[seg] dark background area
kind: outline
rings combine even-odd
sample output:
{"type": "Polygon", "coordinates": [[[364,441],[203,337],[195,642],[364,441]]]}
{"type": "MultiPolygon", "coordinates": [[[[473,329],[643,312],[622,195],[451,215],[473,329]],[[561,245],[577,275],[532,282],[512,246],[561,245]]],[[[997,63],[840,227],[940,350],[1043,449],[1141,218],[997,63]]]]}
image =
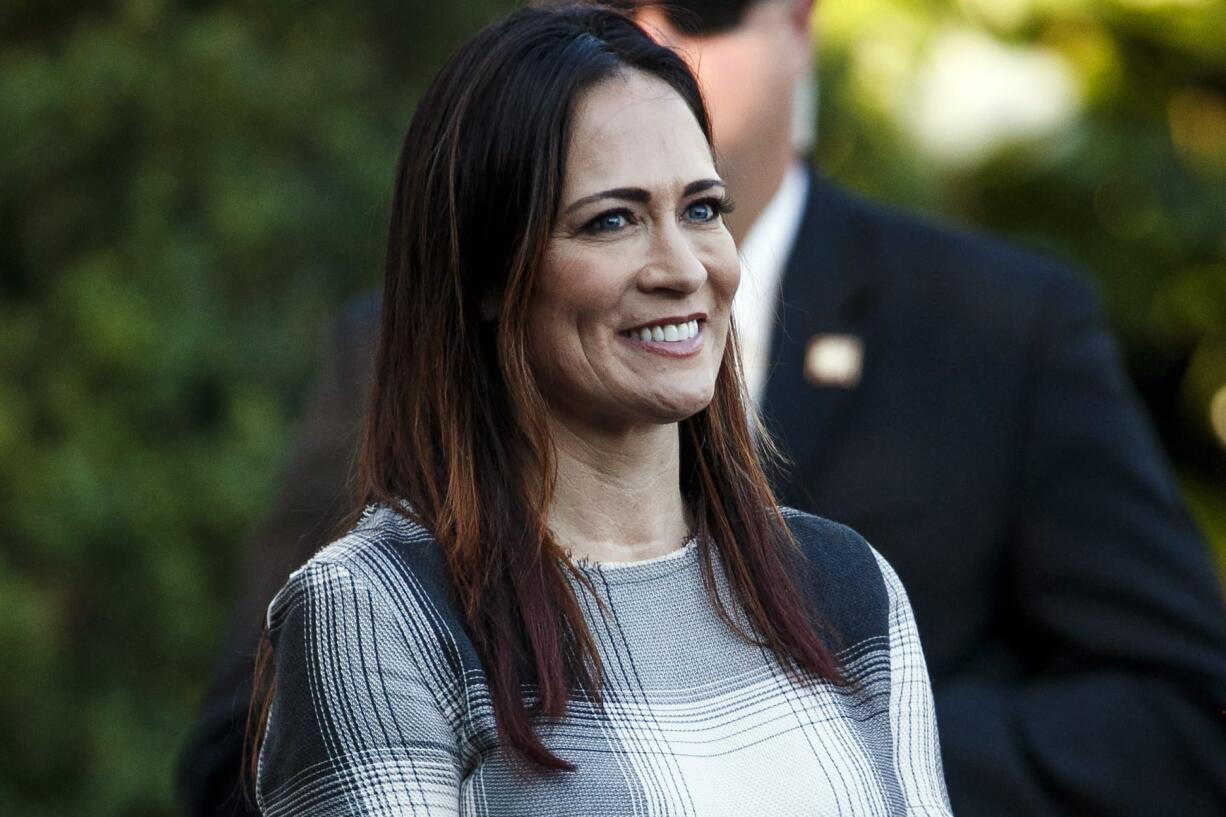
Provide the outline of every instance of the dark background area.
{"type": "MultiPolygon", "coordinates": [[[[329,314],[346,298],[378,281],[395,152],[419,94],[450,49],[511,2],[255,2],[8,0],[0,12],[0,550],[0,813],[30,815],[171,815],[171,771],[227,615],[242,543],[270,498],[329,314]]],[[[1210,0],[822,0],[818,165],[853,189],[955,222],[980,227],[1079,264],[1098,283],[1131,373],[1220,562],[1226,565],[1226,3],[1210,0]]]]}

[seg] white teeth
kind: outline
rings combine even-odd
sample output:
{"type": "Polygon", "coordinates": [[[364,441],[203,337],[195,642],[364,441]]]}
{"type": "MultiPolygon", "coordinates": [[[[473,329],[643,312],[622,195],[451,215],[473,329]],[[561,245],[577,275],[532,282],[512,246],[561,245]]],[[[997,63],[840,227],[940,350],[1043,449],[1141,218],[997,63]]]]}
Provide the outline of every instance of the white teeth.
{"type": "Polygon", "coordinates": [[[627,330],[624,335],[646,342],[677,342],[689,340],[699,334],[699,321],[695,319],[681,324],[667,324],[633,330],[627,330]]]}

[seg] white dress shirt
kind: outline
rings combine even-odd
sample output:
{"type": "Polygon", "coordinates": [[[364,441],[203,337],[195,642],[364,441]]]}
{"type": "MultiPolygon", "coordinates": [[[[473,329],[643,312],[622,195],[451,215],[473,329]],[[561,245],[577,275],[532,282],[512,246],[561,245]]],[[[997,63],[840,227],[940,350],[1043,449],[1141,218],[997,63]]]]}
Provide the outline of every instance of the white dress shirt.
{"type": "Polygon", "coordinates": [[[808,193],[809,177],[803,165],[797,162],[788,169],[780,186],[739,247],[741,263],[741,282],[732,306],[739,339],[748,390],[756,404],[761,405],[771,364],[770,355],[772,335],[776,321],[781,279],[797,235],[808,193]]]}

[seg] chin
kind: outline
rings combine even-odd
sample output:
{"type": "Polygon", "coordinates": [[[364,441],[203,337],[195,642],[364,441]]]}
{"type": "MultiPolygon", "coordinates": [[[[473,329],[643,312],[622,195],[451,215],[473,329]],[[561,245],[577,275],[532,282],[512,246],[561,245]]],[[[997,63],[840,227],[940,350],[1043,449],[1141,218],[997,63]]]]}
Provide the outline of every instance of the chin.
{"type": "Polygon", "coordinates": [[[679,393],[675,392],[667,395],[660,395],[653,402],[659,409],[659,418],[661,422],[678,422],[689,418],[707,408],[710,404],[714,396],[714,383],[707,386],[679,393]]]}

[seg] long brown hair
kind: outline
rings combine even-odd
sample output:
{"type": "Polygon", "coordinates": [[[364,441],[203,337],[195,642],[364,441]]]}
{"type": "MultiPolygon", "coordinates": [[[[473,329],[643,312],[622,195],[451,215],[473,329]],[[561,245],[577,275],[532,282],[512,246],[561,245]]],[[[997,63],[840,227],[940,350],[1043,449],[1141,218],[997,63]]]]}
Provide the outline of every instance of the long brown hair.
{"type": "MultiPolygon", "coordinates": [[[[601,663],[567,573],[584,582],[549,533],[547,514],[553,485],[554,455],[546,423],[547,409],[526,356],[526,312],[559,206],[572,111],[583,91],[626,70],[646,72],[666,82],[686,101],[711,144],[710,124],[696,80],[676,53],[655,43],[625,15],[589,4],[565,9],[525,9],[487,28],[461,48],[442,69],[420,102],[403,143],[394,193],[374,382],[358,474],[361,504],[384,503],[431,529],[444,557],[454,594],[486,673],[502,743],[542,768],[572,769],[545,748],[534,730],[534,717],[562,717],[571,694],[580,688],[598,701],[601,663]]],[[[719,614],[745,637],[770,649],[791,672],[839,682],[838,668],[793,578],[795,549],[763,471],[733,340],[726,347],[712,403],[680,424],[682,492],[696,522],[704,580],[719,614]],[[716,552],[750,627],[746,632],[715,592],[713,560],[716,552]]]]}

